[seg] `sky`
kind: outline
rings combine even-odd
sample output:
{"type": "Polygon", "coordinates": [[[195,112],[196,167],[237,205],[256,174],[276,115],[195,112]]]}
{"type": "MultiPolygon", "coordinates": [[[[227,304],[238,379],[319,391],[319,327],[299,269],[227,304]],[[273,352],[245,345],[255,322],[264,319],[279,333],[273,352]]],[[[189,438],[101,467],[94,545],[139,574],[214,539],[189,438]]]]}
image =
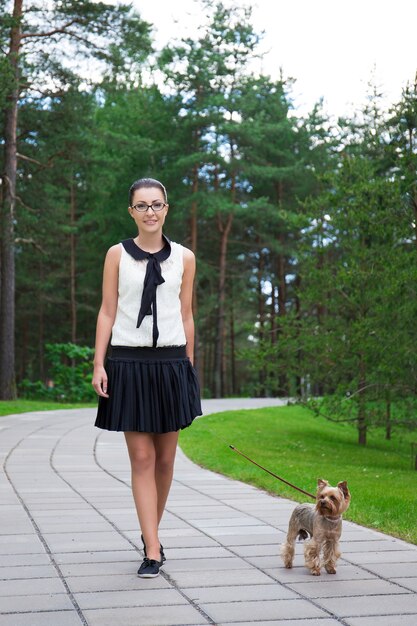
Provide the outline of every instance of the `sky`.
{"type": "MultiPolygon", "coordinates": [[[[373,80],[384,95],[386,106],[400,99],[402,89],[408,82],[414,85],[417,68],[417,49],[415,41],[415,26],[417,22],[417,0],[254,0],[224,1],[225,5],[252,6],[252,23],[257,33],[265,32],[258,51],[264,52],[264,58],[255,69],[278,80],[282,68],[284,76],[296,79],[292,92],[296,108],[302,113],[308,112],[319,99],[323,99],[324,107],[328,114],[335,117],[351,114],[365,102],[369,82],[373,80]]],[[[133,0],[133,4],[144,19],[154,24],[154,39],[157,47],[183,36],[193,36],[204,15],[198,0],[133,0]]]]}

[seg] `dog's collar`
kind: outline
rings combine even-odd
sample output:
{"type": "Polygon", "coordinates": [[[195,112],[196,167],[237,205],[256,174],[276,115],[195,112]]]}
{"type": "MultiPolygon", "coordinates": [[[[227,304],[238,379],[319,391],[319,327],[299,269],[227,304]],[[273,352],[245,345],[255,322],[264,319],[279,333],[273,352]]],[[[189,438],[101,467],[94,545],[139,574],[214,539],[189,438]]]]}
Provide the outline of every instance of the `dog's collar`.
{"type": "Polygon", "coordinates": [[[335,523],[339,522],[341,520],[341,516],[335,517],[337,518],[324,516],[325,519],[330,522],[335,523]]]}

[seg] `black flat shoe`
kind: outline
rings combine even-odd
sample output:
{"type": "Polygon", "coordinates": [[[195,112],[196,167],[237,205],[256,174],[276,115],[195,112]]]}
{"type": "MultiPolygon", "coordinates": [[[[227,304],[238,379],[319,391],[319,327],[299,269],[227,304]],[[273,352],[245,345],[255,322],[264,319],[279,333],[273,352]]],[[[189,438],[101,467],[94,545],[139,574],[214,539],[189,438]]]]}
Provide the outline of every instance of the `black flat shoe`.
{"type": "Polygon", "coordinates": [[[146,578],[153,578],[159,575],[160,568],[162,564],[162,561],[158,561],[151,559],[145,557],[142,563],[137,572],[139,577],[146,578]]]}
{"type": "MultiPolygon", "coordinates": [[[[165,553],[164,555],[164,550],[162,544],[160,544],[160,551],[161,559],[161,563],[164,563],[166,560],[165,553]]],[[[144,556],[147,557],[146,547],[143,536],[141,533],[141,538],[143,545],[144,556]]]]}

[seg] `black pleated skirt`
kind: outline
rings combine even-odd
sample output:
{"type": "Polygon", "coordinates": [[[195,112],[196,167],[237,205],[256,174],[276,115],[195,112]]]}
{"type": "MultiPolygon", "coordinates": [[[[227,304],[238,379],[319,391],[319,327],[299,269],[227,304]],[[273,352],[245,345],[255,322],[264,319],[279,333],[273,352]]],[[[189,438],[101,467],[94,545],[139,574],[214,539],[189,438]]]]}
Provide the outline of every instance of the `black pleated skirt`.
{"type": "Polygon", "coordinates": [[[108,398],[99,397],[98,411],[95,426],[112,431],[131,431],[153,433],[164,433],[176,431],[188,427],[197,415],[202,415],[199,384],[196,372],[185,352],[185,346],[153,348],[112,347],[110,356],[106,361],[105,367],[108,378],[108,398]]]}

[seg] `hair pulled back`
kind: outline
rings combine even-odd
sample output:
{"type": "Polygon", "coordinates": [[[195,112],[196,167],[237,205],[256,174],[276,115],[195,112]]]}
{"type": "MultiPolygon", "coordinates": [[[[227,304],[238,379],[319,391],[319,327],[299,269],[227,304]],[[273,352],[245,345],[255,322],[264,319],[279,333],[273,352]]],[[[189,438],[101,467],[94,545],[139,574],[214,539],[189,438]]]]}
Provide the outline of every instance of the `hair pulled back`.
{"type": "Polygon", "coordinates": [[[142,178],[135,181],[131,186],[129,190],[129,206],[133,205],[132,204],[133,196],[136,190],[143,188],[158,188],[162,192],[165,202],[167,202],[167,193],[165,188],[163,184],[159,181],[155,179],[151,178],[142,178]]]}

